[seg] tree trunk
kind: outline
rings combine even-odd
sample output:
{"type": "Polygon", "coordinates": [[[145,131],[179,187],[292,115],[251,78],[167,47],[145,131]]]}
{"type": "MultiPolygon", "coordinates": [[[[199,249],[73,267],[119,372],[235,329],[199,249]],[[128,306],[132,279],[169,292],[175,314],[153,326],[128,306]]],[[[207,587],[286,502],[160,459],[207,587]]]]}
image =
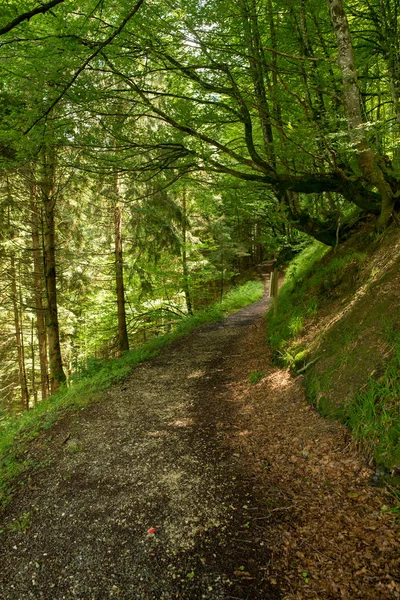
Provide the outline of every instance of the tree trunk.
{"type": "Polygon", "coordinates": [[[240,0],[244,35],[247,47],[250,72],[253,84],[256,102],[266,155],[275,169],[275,158],[273,146],[273,135],[269,108],[267,98],[264,77],[261,36],[259,32],[257,10],[256,4],[254,0],[240,0]]]}
{"type": "Polygon", "coordinates": [[[41,254],[41,246],[42,248],[39,226],[40,221],[39,216],[39,208],[35,199],[35,191],[33,182],[31,182],[31,221],[33,252],[33,283],[35,303],[36,321],[36,327],[39,350],[39,356],[41,379],[41,391],[42,399],[48,398],[49,392],[49,386],[48,365],[47,350],[45,309],[42,295],[43,287],[43,260],[41,254]]]}
{"type": "Polygon", "coordinates": [[[329,0],[331,20],[337,41],[338,49],[338,62],[342,73],[344,108],[348,124],[351,140],[354,146],[358,163],[362,173],[367,180],[378,189],[381,195],[381,211],[377,224],[378,231],[382,231],[388,224],[393,212],[394,206],[393,192],[382,168],[382,158],[377,156],[369,146],[366,138],[362,116],[359,86],[350,31],[342,0],[329,0]]]}
{"type": "MultiPolygon", "coordinates": [[[[278,83],[278,75],[277,56],[275,52],[272,53],[270,60],[272,75],[272,82],[269,90],[272,97],[273,108],[272,109],[274,118],[279,127],[278,131],[282,134],[283,125],[281,105],[278,99],[279,98],[278,83]]],[[[277,41],[277,33],[274,18],[274,10],[272,0],[267,0],[267,16],[269,21],[269,25],[272,51],[276,51],[278,46],[277,41]]],[[[283,139],[285,139],[283,135],[283,139]]]]}
{"type": "Polygon", "coordinates": [[[119,201],[119,183],[118,174],[114,174],[114,192],[115,196],[114,207],[114,235],[115,257],[116,294],[117,298],[118,333],[118,340],[117,353],[119,357],[125,352],[129,351],[129,343],[126,324],[125,301],[125,295],[123,275],[123,253],[122,230],[122,210],[119,201]]]}
{"type": "Polygon", "coordinates": [[[11,292],[13,308],[16,340],[18,365],[19,369],[19,379],[21,391],[21,396],[22,406],[24,410],[29,408],[29,396],[26,377],[26,373],[23,348],[23,342],[21,326],[20,310],[18,304],[18,298],[16,278],[15,259],[14,255],[12,253],[11,258],[10,272],[11,280],[11,292]]]}
{"type": "Polygon", "coordinates": [[[187,243],[187,203],[186,192],[184,189],[182,199],[182,210],[183,214],[182,225],[182,258],[183,280],[183,289],[185,296],[187,311],[189,315],[193,315],[193,311],[191,297],[189,282],[189,272],[187,258],[186,241],[187,243]]]}
{"type": "Polygon", "coordinates": [[[19,310],[19,320],[21,327],[20,331],[21,345],[22,368],[23,372],[23,380],[25,389],[26,401],[26,409],[29,410],[29,396],[28,381],[26,369],[25,350],[24,334],[23,321],[23,302],[21,282],[22,281],[21,272],[21,260],[19,260],[18,278],[19,286],[19,300],[18,304],[19,310]]]}
{"type": "Polygon", "coordinates": [[[34,406],[37,406],[38,398],[38,391],[36,386],[35,367],[36,367],[35,362],[35,347],[34,342],[35,322],[32,317],[31,328],[31,358],[32,388],[32,392],[33,396],[34,406]]]}
{"type": "MultiPolygon", "coordinates": [[[[382,42],[385,52],[385,56],[390,87],[397,127],[397,133],[399,132],[400,124],[400,49],[398,17],[398,13],[399,7],[398,3],[389,3],[385,4],[384,0],[380,0],[380,12],[381,20],[382,42]]],[[[393,165],[397,171],[400,166],[400,148],[396,145],[393,150],[393,165]]],[[[380,25],[375,22],[376,27],[380,25]]],[[[373,20],[375,20],[372,13],[373,20]]]]}
{"type": "Polygon", "coordinates": [[[49,150],[45,150],[43,154],[43,175],[41,184],[41,188],[44,212],[43,253],[45,282],[47,302],[47,332],[49,356],[50,378],[50,387],[51,393],[55,393],[58,389],[61,383],[65,382],[66,378],[63,368],[61,354],[59,331],[56,279],[55,238],[55,210],[56,194],[54,178],[55,176],[55,163],[54,148],[49,150]]]}

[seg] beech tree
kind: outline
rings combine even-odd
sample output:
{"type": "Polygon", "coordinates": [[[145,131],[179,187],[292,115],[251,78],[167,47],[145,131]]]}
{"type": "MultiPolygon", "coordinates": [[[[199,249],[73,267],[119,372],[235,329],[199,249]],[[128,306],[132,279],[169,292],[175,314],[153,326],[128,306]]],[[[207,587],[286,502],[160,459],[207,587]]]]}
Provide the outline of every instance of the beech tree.
{"type": "MultiPolygon", "coordinates": [[[[273,191],[281,204],[285,204],[287,218],[293,221],[298,228],[331,245],[336,243],[339,215],[332,214],[325,218],[309,210],[305,195],[318,196],[328,205],[327,194],[337,194],[359,209],[381,215],[378,224],[381,229],[387,223],[393,208],[392,198],[396,193],[397,180],[389,173],[390,167],[361,168],[359,150],[354,151],[354,136],[350,137],[351,152],[340,141],[344,132],[341,128],[340,101],[335,94],[340,87],[333,56],[327,55],[328,45],[332,45],[334,30],[328,40],[321,40],[317,25],[322,11],[303,2],[300,16],[291,6],[284,11],[290,25],[294,25],[295,36],[285,27],[281,42],[282,50],[272,47],[277,44],[274,15],[262,15],[255,3],[241,2],[239,14],[228,14],[226,5],[220,2],[206,7],[193,3],[184,11],[183,23],[174,24],[168,21],[168,31],[160,25],[156,39],[153,30],[142,30],[142,45],[147,48],[148,62],[138,61],[135,69],[126,70],[123,52],[111,46],[103,53],[107,67],[106,72],[111,73],[127,86],[119,95],[132,104],[131,116],[149,115],[177,130],[174,142],[153,144],[154,168],[160,167],[160,152],[164,162],[184,170],[193,162],[210,172],[223,173],[248,181],[252,181],[273,191]],[[285,81],[287,65],[293,66],[289,80],[285,81]],[[333,94],[329,78],[333,73],[334,77],[333,94]],[[315,42],[315,47],[310,43],[311,36],[315,42]]],[[[343,91],[345,106],[344,116],[351,126],[347,100],[349,95],[347,86],[343,91]]],[[[339,46],[339,62],[343,68],[342,53],[339,46]]],[[[359,117],[360,132],[365,124],[359,117]]]]}
{"type": "Polygon", "coordinates": [[[381,197],[381,209],[377,227],[382,231],[387,225],[394,210],[394,195],[398,191],[393,189],[387,174],[392,165],[376,152],[369,145],[364,128],[364,123],[361,110],[360,94],[352,42],[347,17],[345,13],[342,0],[329,0],[332,24],[335,32],[338,46],[338,62],[342,73],[343,87],[344,111],[347,119],[351,140],[354,146],[356,158],[361,171],[366,181],[376,187],[381,197]]]}

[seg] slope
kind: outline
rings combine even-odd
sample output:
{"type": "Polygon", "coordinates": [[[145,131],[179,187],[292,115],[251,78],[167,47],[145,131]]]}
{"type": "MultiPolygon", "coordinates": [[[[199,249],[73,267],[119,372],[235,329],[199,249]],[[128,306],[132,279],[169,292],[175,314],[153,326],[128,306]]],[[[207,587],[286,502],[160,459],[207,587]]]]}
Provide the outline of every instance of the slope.
{"type": "Polygon", "coordinates": [[[280,308],[278,317],[269,316],[269,338],[276,357],[303,377],[308,398],[323,415],[336,418],[346,423],[368,457],[375,460],[381,474],[393,474],[392,484],[397,483],[396,475],[400,462],[400,329],[399,321],[400,273],[400,239],[398,227],[394,225],[381,236],[376,236],[372,224],[361,227],[357,234],[336,250],[314,245],[293,262],[287,274],[287,281],[280,295],[280,308]]]}

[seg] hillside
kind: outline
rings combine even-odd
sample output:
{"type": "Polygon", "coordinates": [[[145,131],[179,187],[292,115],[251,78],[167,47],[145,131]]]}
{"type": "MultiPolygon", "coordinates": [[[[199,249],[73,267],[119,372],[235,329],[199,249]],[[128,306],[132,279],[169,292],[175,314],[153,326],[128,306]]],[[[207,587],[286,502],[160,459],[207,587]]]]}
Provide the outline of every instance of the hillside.
{"type": "Polygon", "coordinates": [[[277,361],[284,364],[303,379],[308,399],[323,415],[335,418],[347,424],[370,460],[374,459],[378,467],[378,475],[395,475],[390,484],[396,484],[400,461],[400,329],[399,317],[400,277],[400,239],[398,227],[392,226],[383,236],[377,236],[371,224],[361,228],[356,235],[335,250],[315,244],[297,257],[286,272],[286,280],[279,297],[279,313],[277,317],[269,316],[269,338],[277,361]]]}

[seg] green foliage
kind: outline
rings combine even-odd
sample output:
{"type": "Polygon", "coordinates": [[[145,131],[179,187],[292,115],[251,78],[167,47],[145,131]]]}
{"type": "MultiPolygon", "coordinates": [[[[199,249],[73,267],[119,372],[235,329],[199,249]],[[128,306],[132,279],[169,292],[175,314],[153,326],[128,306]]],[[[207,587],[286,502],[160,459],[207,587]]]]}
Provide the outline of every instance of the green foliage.
{"type": "Polygon", "coordinates": [[[279,293],[278,314],[274,318],[272,309],[268,314],[269,332],[269,342],[274,350],[282,350],[288,340],[295,338],[302,333],[305,319],[316,315],[320,302],[332,296],[333,292],[342,282],[347,269],[351,267],[353,272],[365,260],[366,254],[355,251],[350,251],[339,256],[331,255],[328,261],[324,261],[323,265],[318,264],[330,249],[317,241],[309,246],[294,259],[287,270],[284,283],[279,293]]]}
{"type": "Polygon", "coordinates": [[[347,266],[351,263],[358,265],[362,264],[366,257],[365,253],[350,251],[350,252],[331,258],[329,262],[325,265],[323,269],[317,269],[313,276],[308,280],[307,285],[308,288],[313,289],[320,295],[329,295],[330,292],[340,284],[347,266]]]}
{"type": "Polygon", "coordinates": [[[374,457],[378,464],[382,464],[389,468],[400,463],[400,335],[398,333],[392,347],[392,357],[385,365],[384,373],[378,379],[370,378],[364,387],[347,404],[345,408],[346,412],[345,422],[351,429],[354,435],[369,451],[374,457]]]}
{"type": "Polygon", "coordinates": [[[296,336],[300,333],[303,327],[305,313],[312,311],[316,311],[317,302],[315,298],[310,302],[309,306],[304,309],[305,289],[308,285],[306,278],[313,270],[324,255],[328,252],[329,248],[319,242],[315,242],[306,248],[290,263],[285,276],[285,281],[279,292],[278,313],[275,318],[273,315],[273,310],[270,310],[267,317],[268,323],[268,340],[274,351],[282,351],[287,340],[296,336]]]}
{"type": "Polygon", "coordinates": [[[21,532],[25,534],[29,531],[31,524],[31,520],[32,516],[30,512],[25,512],[27,513],[23,513],[15,520],[9,525],[9,530],[12,531],[17,531],[21,532]]]}
{"type": "Polygon", "coordinates": [[[249,380],[250,384],[254,385],[260,382],[261,380],[265,375],[265,373],[263,372],[255,371],[250,373],[249,380]]]}
{"type": "Polygon", "coordinates": [[[288,326],[291,336],[295,337],[299,335],[302,331],[303,329],[304,319],[302,315],[295,314],[290,320],[288,326]]]}
{"type": "Polygon", "coordinates": [[[396,488],[397,487],[392,487],[389,483],[388,488],[388,489],[393,499],[394,504],[393,506],[389,508],[389,512],[393,513],[399,520],[400,518],[400,486],[396,488]]]}
{"type": "MultiPolygon", "coordinates": [[[[29,442],[37,437],[41,432],[51,429],[55,422],[61,419],[63,414],[67,411],[82,409],[101,398],[102,392],[128,375],[134,366],[157,355],[165,346],[189,334],[200,326],[221,320],[224,316],[260,299],[263,293],[263,283],[251,281],[231,290],[221,302],[193,315],[182,318],[172,332],[164,336],[155,336],[137,350],[128,352],[121,358],[108,361],[90,361],[86,372],[80,374],[71,387],[64,386],[52,397],[40,403],[32,410],[25,412],[17,418],[10,418],[0,424],[0,507],[6,504],[12,493],[12,482],[25,471],[33,466],[27,453],[29,442]]],[[[71,446],[70,452],[84,451],[82,447],[77,444],[71,446]]]]}
{"type": "Polygon", "coordinates": [[[263,284],[258,281],[250,281],[243,285],[233,289],[226,294],[221,303],[220,307],[223,311],[230,312],[241,309],[242,307],[260,300],[263,294],[263,284]]]}

